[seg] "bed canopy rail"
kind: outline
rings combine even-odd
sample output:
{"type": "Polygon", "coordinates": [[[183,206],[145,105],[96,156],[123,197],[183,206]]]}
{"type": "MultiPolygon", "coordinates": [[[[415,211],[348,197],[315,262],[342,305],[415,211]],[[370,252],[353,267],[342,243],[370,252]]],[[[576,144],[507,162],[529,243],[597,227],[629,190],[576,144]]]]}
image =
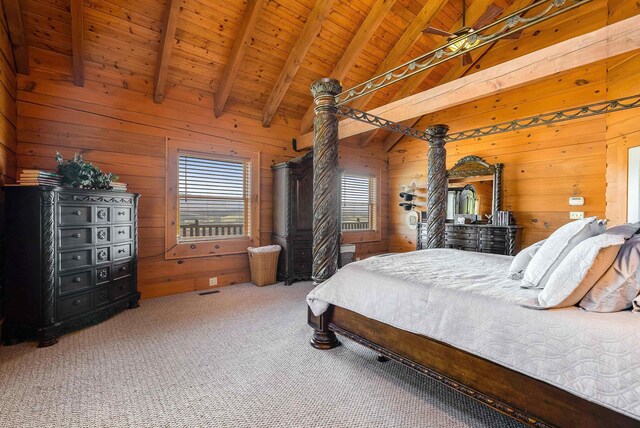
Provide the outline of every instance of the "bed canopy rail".
{"type": "Polygon", "coordinates": [[[336,95],[336,104],[340,106],[422,72],[437,66],[452,59],[460,57],[485,46],[513,36],[530,27],[572,10],[593,0],[539,0],[519,10],[479,29],[470,31],[464,35],[452,39],[444,45],[372,78],[336,95]],[[526,13],[544,6],[544,8],[533,16],[529,17],[523,17],[526,13]],[[467,41],[460,46],[460,41],[467,41]]]}

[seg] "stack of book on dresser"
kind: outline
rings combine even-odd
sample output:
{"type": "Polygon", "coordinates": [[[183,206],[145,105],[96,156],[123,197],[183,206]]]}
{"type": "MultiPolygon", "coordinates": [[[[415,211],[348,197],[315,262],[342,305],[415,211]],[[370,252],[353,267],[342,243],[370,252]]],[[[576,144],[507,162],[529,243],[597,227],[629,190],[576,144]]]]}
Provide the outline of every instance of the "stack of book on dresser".
{"type": "Polygon", "coordinates": [[[110,185],[113,191],[124,192],[128,191],[127,190],[127,185],[126,183],[116,182],[111,182],[110,185]]]}
{"type": "Polygon", "coordinates": [[[59,174],[51,172],[39,170],[23,170],[18,180],[18,184],[22,186],[37,186],[41,185],[60,186],[62,177],[59,174]]]}

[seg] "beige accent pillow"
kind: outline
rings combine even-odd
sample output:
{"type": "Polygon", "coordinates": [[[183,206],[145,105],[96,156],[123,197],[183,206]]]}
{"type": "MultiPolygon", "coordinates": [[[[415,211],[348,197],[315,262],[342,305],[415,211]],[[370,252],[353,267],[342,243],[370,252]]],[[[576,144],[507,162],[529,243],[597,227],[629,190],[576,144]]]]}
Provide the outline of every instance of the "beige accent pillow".
{"type": "Polygon", "coordinates": [[[534,256],[525,271],[521,286],[524,288],[544,288],[553,272],[574,247],[586,239],[598,235],[604,231],[605,227],[603,223],[597,221],[595,216],[585,219],[579,220],[566,224],[555,231],[544,243],[534,256]]]}
{"type": "Polygon", "coordinates": [[[633,300],[640,292],[640,283],[638,279],[640,264],[640,235],[626,241],[622,246],[613,263],[580,302],[580,307],[588,311],[597,312],[616,312],[631,308],[633,300]]]}
{"type": "Polygon", "coordinates": [[[611,234],[603,234],[583,240],[569,252],[550,277],[548,283],[538,296],[538,307],[543,308],[559,308],[572,306],[577,304],[609,268],[614,261],[620,248],[625,241],[624,236],[611,234]]]}

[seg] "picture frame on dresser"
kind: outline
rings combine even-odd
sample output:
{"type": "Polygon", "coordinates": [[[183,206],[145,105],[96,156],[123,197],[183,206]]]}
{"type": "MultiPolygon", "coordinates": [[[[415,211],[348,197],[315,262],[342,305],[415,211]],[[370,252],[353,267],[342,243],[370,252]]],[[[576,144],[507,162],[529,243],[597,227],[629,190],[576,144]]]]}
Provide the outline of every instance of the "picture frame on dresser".
{"type": "Polygon", "coordinates": [[[5,295],[3,301],[5,319],[2,329],[3,342],[8,345],[27,340],[37,340],[39,348],[54,345],[60,335],[104,320],[125,309],[138,307],[140,296],[137,288],[138,224],[138,208],[139,194],[40,185],[4,187],[6,219],[5,262],[5,295]]]}

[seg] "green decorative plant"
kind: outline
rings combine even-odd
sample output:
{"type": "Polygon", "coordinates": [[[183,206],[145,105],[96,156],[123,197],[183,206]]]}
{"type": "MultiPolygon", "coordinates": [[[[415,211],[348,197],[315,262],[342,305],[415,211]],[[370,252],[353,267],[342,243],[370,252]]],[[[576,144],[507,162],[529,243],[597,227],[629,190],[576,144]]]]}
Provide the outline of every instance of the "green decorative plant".
{"type": "Polygon", "coordinates": [[[74,187],[78,187],[92,189],[111,189],[111,182],[118,181],[118,176],[111,173],[104,173],[90,162],[85,162],[81,154],[75,153],[73,160],[64,161],[61,153],[56,153],[56,160],[58,163],[57,172],[62,176],[61,183],[74,187]]]}

